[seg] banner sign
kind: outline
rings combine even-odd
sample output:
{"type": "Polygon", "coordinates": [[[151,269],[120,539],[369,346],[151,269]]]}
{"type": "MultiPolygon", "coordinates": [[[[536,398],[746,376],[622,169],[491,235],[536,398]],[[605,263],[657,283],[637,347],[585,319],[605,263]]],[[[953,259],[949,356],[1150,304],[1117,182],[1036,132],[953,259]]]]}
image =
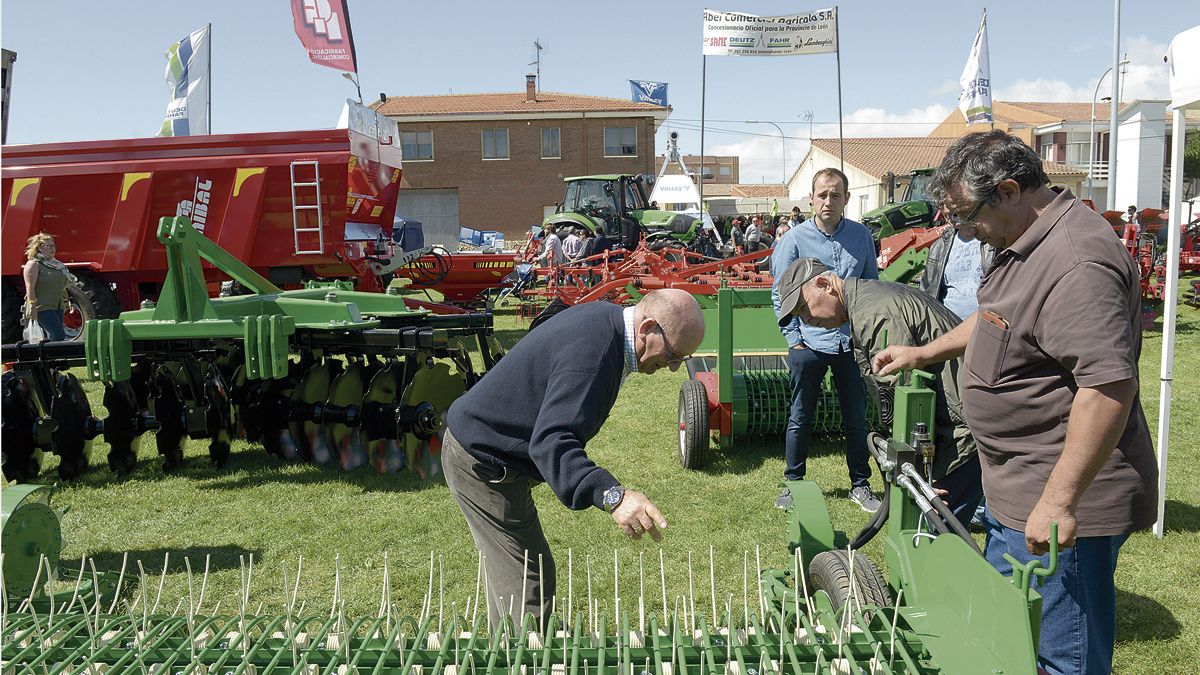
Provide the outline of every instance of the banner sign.
{"type": "Polygon", "coordinates": [[[992,100],[990,82],[990,68],[985,13],[971,50],[968,60],[960,77],[961,92],[958,106],[969,124],[980,122],[989,123],[993,122],[992,100]]]}
{"type": "Polygon", "coordinates": [[[799,55],[834,52],[837,48],[836,7],[794,15],[772,16],[758,16],[735,12],[727,12],[705,9],[703,27],[703,55],[772,56],[799,55]]]}
{"type": "Polygon", "coordinates": [[[346,0],[291,0],[295,32],[313,63],[353,73],[357,72],[356,61],[346,0]]]}
{"type": "Polygon", "coordinates": [[[166,50],[165,55],[167,62],[165,78],[171,93],[164,120],[157,135],[161,137],[194,135],[211,133],[208,127],[210,42],[211,27],[207,26],[192,33],[166,50]]]}
{"type": "Polygon", "coordinates": [[[667,174],[657,178],[650,198],[650,202],[657,202],[661,205],[672,204],[699,204],[700,198],[697,188],[690,177],[682,174],[667,174]]]}
{"type": "Polygon", "coordinates": [[[644,102],[651,103],[665,107],[668,106],[667,97],[667,92],[668,84],[656,82],[635,80],[629,80],[632,91],[632,101],[636,103],[644,102]]]}

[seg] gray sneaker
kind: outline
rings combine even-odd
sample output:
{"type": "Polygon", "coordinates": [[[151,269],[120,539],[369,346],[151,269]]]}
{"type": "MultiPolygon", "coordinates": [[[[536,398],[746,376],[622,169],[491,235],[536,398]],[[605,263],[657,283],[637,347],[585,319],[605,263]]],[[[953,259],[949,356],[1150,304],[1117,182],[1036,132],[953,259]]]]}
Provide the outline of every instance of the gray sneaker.
{"type": "Polygon", "coordinates": [[[792,503],[792,497],[789,488],[784,488],[778,497],[775,502],[775,508],[783,510],[791,507],[792,503]]]}
{"type": "Polygon", "coordinates": [[[863,511],[870,513],[876,512],[881,507],[881,502],[878,496],[867,486],[863,486],[852,489],[849,494],[849,499],[859,505],[863,511]]]}

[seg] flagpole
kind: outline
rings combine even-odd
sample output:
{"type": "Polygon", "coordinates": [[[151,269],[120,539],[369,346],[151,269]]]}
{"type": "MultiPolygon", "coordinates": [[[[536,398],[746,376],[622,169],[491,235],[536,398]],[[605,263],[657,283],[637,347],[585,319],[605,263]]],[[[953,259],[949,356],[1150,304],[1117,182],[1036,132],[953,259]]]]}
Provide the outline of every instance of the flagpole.
{"type": "Polygon", "coordinates": [[[208,65],[207,69],[208,91],[208,95],[206,101],[207,129],[209,135],[213,134],[213,130],[211,121],[212,99],[212,69],[211,65],[212,45],[212,26],[211,22],[207,25],[208,41],[208,65]]]}
{"type": "Polygon", "coordinates": [[[835,5],[835,38],[837,65],[838,99],[839,137],[839,158],[841,165],[841,169],[844,173],[844,135],[843,131],[842,90],[840,59],[840,34],[838,26],[839,21],[838,14],[839,7],[835,5]]]}
{"type": "Polygon", "coordinates": [[[700,163],[698,178],[700,206],[702,212],[701,219],[703,219],[704,199],[704,181],[703,176],[704,154],[705,148],[704,144],[705,134],[705,107],[706,85],[706,64],[707,56],[702,54],[702,73],[701,96],[700,163]]]}
{"type": "MultiPolygon", "coordinates": [[[[994,108],[994,104],[993,102],[991,113],[989,116],[989,130],[995,130],[994,119],[995,113],[994,108]]],[[[992,86],[990,80],[990,52],[988,57],[989,73],[988,71],[989,79],[988,84],[989,90],[989,101],[991,101],[991,96],[992,86]]],[[[985,7],[983,11],[982,30],[986,33],[986,20],[987,16],[985,7]]]]}

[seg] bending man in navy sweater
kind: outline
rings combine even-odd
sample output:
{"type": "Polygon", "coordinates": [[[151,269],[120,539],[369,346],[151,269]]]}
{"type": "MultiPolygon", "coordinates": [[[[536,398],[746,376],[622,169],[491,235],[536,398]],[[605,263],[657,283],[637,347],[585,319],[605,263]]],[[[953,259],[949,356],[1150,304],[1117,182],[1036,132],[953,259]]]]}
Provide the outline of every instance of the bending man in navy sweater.
{"type": "Polygon", "coordinates": [[[555,591],[555,565],[530,492],[535,483],[546,482],[565,505],[578,511],[591,507],[604,509],[627,535],[638,540],[647,533],[657,541],[668,524],[656,506],[643,494],[623,488],[617,479],[586,456],[585,446],[606,421],[625,377],[635,371],[650,374],[664,367],[675,371],[701,343],[705,327],[697,301],[684,291],[670,289],[651,292],[635,307],[623,308],[602,301],[568,308],[525,336],[487,375],[449,408],[441,457],[446,480],[484,557],[489,590],[489,620],[494,628],[501,616],[511,613],[516,625],[527,611],[540,620],[550,615],[555,591]]]}

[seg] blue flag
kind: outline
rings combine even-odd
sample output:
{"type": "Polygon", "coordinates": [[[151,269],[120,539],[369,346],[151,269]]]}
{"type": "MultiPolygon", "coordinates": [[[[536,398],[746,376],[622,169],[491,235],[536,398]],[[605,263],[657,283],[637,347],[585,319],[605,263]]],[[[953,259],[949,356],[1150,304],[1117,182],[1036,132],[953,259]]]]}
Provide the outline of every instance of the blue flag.
{"type": "Polygon", "coordinates": [[[667,98],[667,83],[635,80],[630,80],[633,102],[646,102],[666,107],[668,105],[667,98]]]}

